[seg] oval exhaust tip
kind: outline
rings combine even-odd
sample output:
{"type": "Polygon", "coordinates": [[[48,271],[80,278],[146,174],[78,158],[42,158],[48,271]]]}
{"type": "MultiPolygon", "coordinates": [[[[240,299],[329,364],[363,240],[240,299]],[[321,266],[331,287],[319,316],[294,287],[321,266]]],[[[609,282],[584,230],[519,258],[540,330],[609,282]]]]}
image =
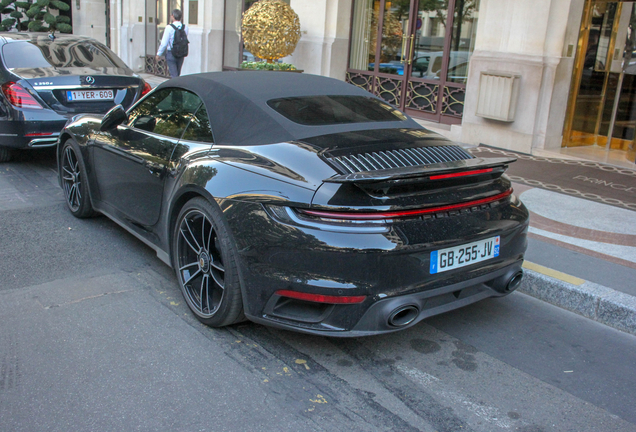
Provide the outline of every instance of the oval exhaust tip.
{"type": "Polygon", "coordinates": [[[519,271],[511,278],[506,287],[507,292],[508,291],[512,291],[516,289],[520,284],[523,278],[523,271],[519,271]]]}
{"type": "Polygon", "coordinates": [[[419,309],[411,304],[407,306],[403,306],[397,309],[390,314],[388,320],[388,324],[393,327],[402,327],[407,325],[411,323],[416,319],[419,314],[419,309]]]}

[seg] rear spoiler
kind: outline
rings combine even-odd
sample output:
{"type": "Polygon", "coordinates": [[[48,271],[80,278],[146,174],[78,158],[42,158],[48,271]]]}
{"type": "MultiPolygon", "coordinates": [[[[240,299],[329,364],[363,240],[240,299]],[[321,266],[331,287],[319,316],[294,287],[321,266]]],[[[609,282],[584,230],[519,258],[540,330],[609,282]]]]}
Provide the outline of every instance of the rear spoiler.
{"type": "Polygon", "coordinates": [[[506,170],[509,164],[515,162],[518,158],[482,158],[478,157],[476,158],[428,165],[367,171],[343,175],[337,175],[323,180],[323,182],[332,183],[347,183],[366,184],[390,181],[394,182],[402,180],[418,179],[419,180],[435,180],[443,178],[456,177],[460,177],[464,175],[482,174],[487,172],[502,173],[506,170]]]}

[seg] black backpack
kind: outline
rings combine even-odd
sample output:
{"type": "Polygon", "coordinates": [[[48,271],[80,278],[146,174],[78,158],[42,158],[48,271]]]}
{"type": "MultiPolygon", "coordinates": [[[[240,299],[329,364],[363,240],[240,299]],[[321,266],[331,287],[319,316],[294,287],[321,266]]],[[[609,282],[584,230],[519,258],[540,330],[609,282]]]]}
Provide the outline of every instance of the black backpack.
{"type": "Polygon", "coordinates": [[[189,42],[185,30],[185,26],[183,25],[179,28],[172,24],[169,25],[175,30],[172,48],[171,53],[176,58],[187,57],[189,50],[188,46],[189,42]]]}

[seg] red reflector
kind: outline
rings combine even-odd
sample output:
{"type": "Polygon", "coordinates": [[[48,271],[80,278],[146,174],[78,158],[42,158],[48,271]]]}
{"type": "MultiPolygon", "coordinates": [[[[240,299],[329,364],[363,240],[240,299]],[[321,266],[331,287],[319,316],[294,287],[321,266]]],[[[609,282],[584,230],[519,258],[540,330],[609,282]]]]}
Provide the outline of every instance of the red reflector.
{"type": "Polygon", "coordinates": [[[147,82],[143,81],[142,80],[143,84],[141,95],[141,98],[152,90],[152,88],[147,82]]]}
{"type": "Polygon", "coordinates": [[[8,82],[2,85],[2,91],[9,102],[12,105],[19,108],[23,108],[42,109],[42,107],[33,97],[30,93],[26,91],[23,87],[18,84],[14,82],[8,82]]]}
{"type": "Polygon", "coordinates": [[[317,217],[330,219],[351,220],[378,220],[404,217],[408,217],[459,209],[466,208],[498,201],[511,195],[514,190],[511,188],[505,192],[491,197],[457,204],[422,209],[390,212],[360,213],[344,213],[306,210],[299,210],[301,213],[317,217]]]}
{"type": "Polygon", "coordinates": [[[452,178],[479,174],[492,172],[493,170],[492,168],[488,168],[486,169],[468,171],[457,173],[446,174],[440,175],[430,176],[430,180],[434,180],[452,178]]]}
{"type": "Polygon", "coordinates": [[[44,132],[42,133],[31,133],[23,135],[26,137],[45,136],[50,136],[54,134],[51,132],[44,132]]]}
{"type": "Polygon", "coordinates": [[[334,304],[355,304],[363,302],[366,298],[366,296],[334,296],[314,294],[288,290],[278,290],[275,294],[280,296],[302,300],[321,303],[334,304]]]}

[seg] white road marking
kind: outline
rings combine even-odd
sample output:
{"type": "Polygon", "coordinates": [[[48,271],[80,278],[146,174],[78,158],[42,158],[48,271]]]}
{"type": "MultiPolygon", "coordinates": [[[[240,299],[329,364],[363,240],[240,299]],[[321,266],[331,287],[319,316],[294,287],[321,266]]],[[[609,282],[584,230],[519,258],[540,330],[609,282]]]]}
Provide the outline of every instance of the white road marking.
{"type": "Polygon", "coordinates": [[[443,388],[443,384],[439,378],[416,369],[401,365],[397,366],[398,371],[409,378],[416,383],[435,391],[436,394],[453,402],[459,404],[472,413],[482,419],[500,428],[509,429],[513,426],[511,422],[502,415],[498,408],[484,405],[471,401],[466,397],[455,392],[443,388]]]}

